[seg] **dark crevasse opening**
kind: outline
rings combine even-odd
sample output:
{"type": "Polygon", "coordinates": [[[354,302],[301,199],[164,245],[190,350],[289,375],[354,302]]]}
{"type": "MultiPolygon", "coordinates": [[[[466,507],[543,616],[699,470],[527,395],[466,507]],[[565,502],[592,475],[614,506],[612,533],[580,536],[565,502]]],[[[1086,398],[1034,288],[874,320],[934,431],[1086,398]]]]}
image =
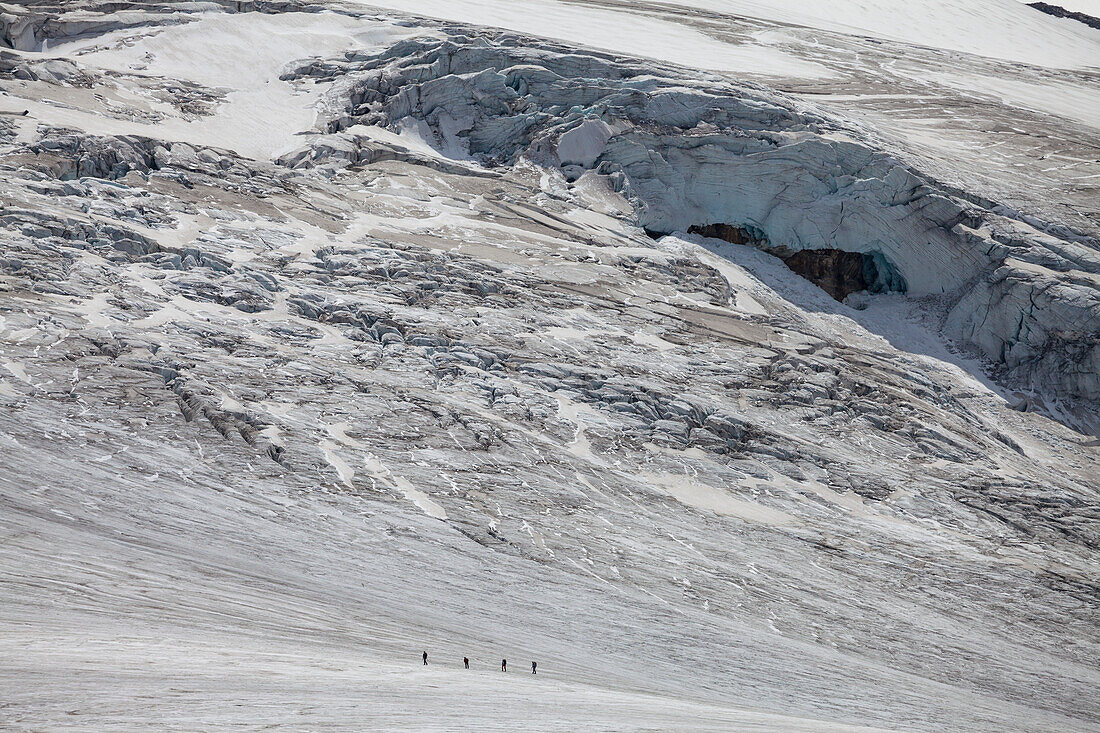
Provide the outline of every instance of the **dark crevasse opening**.
{"type": "Polygon", "coordinates": [[[767,240],[762,231],[749,227],[718,223],[719,224],[693,225],[689,227],[688,232],[692,234],[697,234],[704,237],[720,239],[727,242],[758,247],[767,246],[767,240]]]}
{"type": "Polygon", "coordinates": [[[867,291],[875,292],[880,276],[874,256],[866,253],[856,253],[833,249],[822,250],[800,250],[782,259],[791,270],[818,286],[838,301],[842,301],[849,295],[856,292],[867,291]]]}
{"type": "Polygon", "coordinates": [[[771,245],[761,232],[752,228],[722,224],[692,225],[688,231],[705,237],[716,238],[730,243],[754,246],[778,257],[794,272],[821,288],[838,301],[842,301],[850,294],[863,291],[874,293],[889,292],[905,292],[906,286],[904,279],[892,264],[879,251],[853,252],[835,249],[811,249],[797,250],[771,245]]]}

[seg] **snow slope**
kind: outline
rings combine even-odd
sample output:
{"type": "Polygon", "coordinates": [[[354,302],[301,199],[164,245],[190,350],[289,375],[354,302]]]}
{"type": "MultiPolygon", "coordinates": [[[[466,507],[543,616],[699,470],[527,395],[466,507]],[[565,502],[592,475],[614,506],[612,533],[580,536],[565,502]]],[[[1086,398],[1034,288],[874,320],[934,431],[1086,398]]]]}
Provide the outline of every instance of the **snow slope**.
{"type": "Polygon", "coordinates": [[[170,26],[142,34],[129,43],[103,48],[103,39],[55,43],[48,55],[73,54],[83,62],[112,71],[187,80],[224,93],[213,115],[184,120],[167,105],[154,105],[155,109],[168,117],[150,125],[129,121],[80,121],[80,127],[120,133],[155,134],[169,139],[192,140],[233,150],[249,157],[272,158],[295,147],[297,134],[313,127],[323,86],[294,87],[278,78],[285,64],[313,55],[330,56],[351,49],[379,49],[412,32],[383,23],[370,24],[333,13],[288,13],[279,15],[244,14],[204,19],[194,23],[170,26]]]}
{"type": "MultiPolygon", "coordinates": [[[[1082,404],[1056,400],[1059,373],[1022,389],[1003,369],[943,338],[947,295],[832,297],[762,250],[692,234],[644,231],[639,189],[657,204],[688,189],[658,163],[716,156],[698,190],[805,196],[784,181],[817,179],[810,204],[843,190],[847,198],[805,225],[851,244],[853,210],[890,211],[875,234],[906,253],[913,274],[936,253],[1002,264],[972,273],[961,289],[995,288],[988,329],[1050,358],[1044,327],[1054,324],[1070,358],[1088,353],[1090,318],[1092,243],[1069,229],[1092,226],[1099,156],[1092,116],[1040,101],[1063,87],[1085,101],[1096,84],[1087,73],[1012,64],[752,18],[713,18],[654,3],[393,3],[412,12],[513,27],[581,46],[422,20],[361,4],[280,2],[241,14],[237,4],[83,2],[4,6],[0,26],[43,50],[0,53],[0,729],[10,730],[511,730],[1084,733],[1099,729],[1100,444],[1080,431],[1082,404]],[[611,157],[623,141],[654,140],[635,157],[611,157]],[[735,182],[725,162],[760,165],[735,182]],[[644,59],[609,60],[583,44],[644,59]],[[934,252],[913,230],[945,238],[934,252]]],[[[761,10],[837,29],[851,21],[817,8],[775,3],[761,10]]],[[[1074,38],[1034,20],[1035,48],[1073,47],[1074,38]]],[[[947,40],[975,35],[963,3],[939,3],[963,28],[947,40]]],[[[890,26],[877,3],[857,26],[890,26]]],[[[670,229],[695,222],[670,202],[670,229]]],[[[936,35],[917,12],[913,34],[936,35]]]]}
{"type": "Polygon", "coordinates": [[[363,4],[403,11],[411,14],[459,22],[498,27],[581,45],[708,70],[749,73],[772,77],[821,78],[829,76],[829,71],[821,65],[803,60],[763,44],[729,44],[713,38],[688,24],[653,18],[634,12],[628,7],[593,7],[547,0],[385,0],[377,2],[369,0],[363,4]]]}
{"type": "MultiPolygon", "coordinates": [[[[745,17],[895,41],[1045,67],[1064,68],[1100,68],[1100,33],[1080,24],[1070,24],[1009,0],[930,0],[915,3],[896,0],[834,0],[826,3],[797,0],[659,0],[677,10],[675,20],[689,27],[695,24],[691,10],[703,10],[730,18],[745,17]]],[[[776,76],[802,76],[807,70],[751,47],[751,54],[740,55],[702,37],[670,29],[665,21],[658,26],[630,2],[615,2],[596,10],[577,4],[546,0],[464,0],[456,3],[443,0],[365,0],[369,4],[434,17],[490,25],[624,53],[714,69],[741,71],[757,68],[776,76]]]]}
{"type": "Polygon", "coordinates": [[[1023,63],[1060,68],[1100,67],[1100,34],[1080,24],[1070,25],[1010,0],[925,0],[921,2],[900,2],[896,0],[835,0],[826,4],[791,0],[657,0],[663,4],[702,9],[730,15],[739,15],[820,29],[860,35],[1023,63]]]}

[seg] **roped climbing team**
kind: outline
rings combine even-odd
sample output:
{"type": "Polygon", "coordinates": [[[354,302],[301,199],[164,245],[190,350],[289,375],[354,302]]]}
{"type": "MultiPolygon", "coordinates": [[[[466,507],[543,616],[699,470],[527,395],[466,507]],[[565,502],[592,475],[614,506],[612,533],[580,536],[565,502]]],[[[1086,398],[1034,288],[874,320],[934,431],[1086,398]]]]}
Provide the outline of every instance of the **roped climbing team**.
{"type": "MultiPolygon", "coordinates": [[[[422,651],[422,661],[423,665],[428,665],[428,651],[422,651]]],[[[537,661],[531,661],[531,670],[532,674],[537,674],[537,661]]],[[[463,664],[465,669],[470,669],[470,661],[468,657],[463,657],[463,664]]],[[[507,672],[507,661],[506,658],[501,660],[501,671],[507,672]]]]}

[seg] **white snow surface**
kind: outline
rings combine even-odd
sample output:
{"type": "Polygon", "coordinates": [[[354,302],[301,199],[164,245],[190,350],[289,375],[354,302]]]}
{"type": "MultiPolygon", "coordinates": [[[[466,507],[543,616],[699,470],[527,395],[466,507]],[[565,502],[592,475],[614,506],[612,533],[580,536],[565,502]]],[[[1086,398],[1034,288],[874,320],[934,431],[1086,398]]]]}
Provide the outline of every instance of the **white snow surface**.
{"type": "MultiPolygon", "coordinates": [[[[823,3],[800,0],[657,0],[661,4],[684,9],[679,17],[686,26],[692,21],[692,9],[896,41],[1046,67],[1065,68],[1100,67],[1100,33],[1079,23],[1058,19],[1011,0],[925,0],[917,3],[900,0],[832,0],[823,3]]],[[[734,47],[664,21],[652,21],[630,2],[619,2],[597,9],[551,0],[364,0],[367,4],[402,10],[410,13],[500,27],[634,55],[716,70],[759,72],[774,76],[820,76],[803,62],[756,46],[734,47]]]]}
{"type": "Polygon", "coordinates": [[[103,69],[188,80],[226,93],[215,114],[190,121],[173,115],[153,126],[114,120],[103,122],[79,120],[83,129],[99,129],[105,133],[134,132],[175,140],[194,141],[235,151],[247,157],[267,159],[288,151],[298,144],[297,134],[312,129],[317,115],[317,104],[325,85],[297,87],[279,79],[280,72],[288,62],[315,56],[328,57],[348,49],[369,50],[383,47],[414,32],[385,23],[372,23],[329,12],[270,15],[247,13],[209,17],[184,25],[170,26],[142,35],[134,42],[103,47],[101,38],[53,44],[46,55],[75,53],[82,63],[103,69]]]}
{"type": "Polygon", "coordinates": [[[415,15],[507,29],[574,44],[707,70],[746,73],[775,78],[826,78],[832,75],[824,65],[798,58],[781,50],[762,44],[731,44],[712,37],[686,24],[648,17],[627,6],[610,8],[560,2],[556,0],[362,0],[363,4],[406,12],[415,15]]]}

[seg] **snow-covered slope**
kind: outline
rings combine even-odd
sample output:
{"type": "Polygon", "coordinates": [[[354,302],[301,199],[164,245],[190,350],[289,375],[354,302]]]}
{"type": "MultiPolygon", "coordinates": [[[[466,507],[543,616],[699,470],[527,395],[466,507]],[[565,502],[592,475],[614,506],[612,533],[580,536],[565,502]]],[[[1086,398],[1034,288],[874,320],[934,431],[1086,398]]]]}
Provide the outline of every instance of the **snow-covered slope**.
{"type": "Polygon", "coordinates": [[[708,70],[739,72],[749,71],[773,78],[818,78],[828,76],[830,72],[823,66],[797,57],[765,44],[753,43],[730,44],[702,32],[691,23],[672,18],[655,18],[636,12],[628,5],[593,6],[549,0],[425,0],[382,0],[368,4],[445,20],[504,28],[525,33],[628,55],[637,56],[708,70]]]}
{"type": "Polygon", "coordinates": [[[152,99],[149,116],[106,116],[74,109],[64,122],[98,134],[143,134],[169,140],[198,141],[236,151],[248,157],[269,159],[296,146],[298,133],[313,128],[320,88],[295,88],[279,79],[280,70],[288,61],[315,55],[336,55],[346,50],[381,49],[411,32],[393,25],[364,23],[342,16],[289,13],[259,16],[220,16],[168,27],[154,33],[136,33],[128,43],[105,47],[101,36],[69,41],[55,41],[43,58],[79,54],[82,60],[108,72],[177,79],[212,91],[209,105],[217,114],[188,114],[189,110],[176,108],[173,98],[152,99]],[[216,63],[202,63],[212,47],[217,49],[216,63]]]}
{"type": "MultiPolygon", "coordinates": [[[[1099,727],[1100,447],[1096,438],[1100,144],[1090,110],[1042,102],[1064,88],[1086,101],[1099,86],[1095,73],[1057,60],[1038,68],[972,54],[939,51],[976,36],[966,3],[855,5],[823,13],[798,4],[502,3],[401,5],[434,21],[357,3],[175,2],[0,5],[0,89],[0,729],[21,730],[340,730],[1089,731],[1099,727]],[[908,45],[891,43],[890,12],[906,18],[908,45]]],[[[1083,41],[1060,24],[1017,15],[1028,34],[1013,36],[996,17],[985,23],[1017,61],[1083,41]]]]}
{"type": "Polygon", "coordinates": [[[806,2],[802,0],[658,0],[673,11],[673,18],[658,25],[641,12],[642,5],[624,0],[602,3],[598,9],[559,0],[363,0],[368,5],[397,9],[425,16],[496,26],[629,54],[672,61],[710,69],[726,68],[729,63],[743,62],[733,70],[750,69],[755,62],[769,74],[799,76],[802,69],[776,58],[772,69],[770,59],[716,50],[713,40],[688,34],[683,28],[712,22],[717,18],[749,18],[989,57],[1018,63],[1057,68],[1100,68],[1100,33],[1082,25],[1064,22],[1012,0],[927,0],[919,3],[894,0],[833,0],[829,2],[806,2]]]}
{"type": "MultiPolygon", "coordinates": [[[[1093,326],[1100,321],[1100,262],[1096,242],[944,186],[892,156],[874,150],[837,121],[797,109],[768,95],[685,79],[662,80],[635,65],[527,49],[528,41],[484,36],[476,47],[463,48],[461,38],[409,41],[371,58],[309,63],[283,76],[335,80],[327,105],[336,115],[327,125],[344,146],[360,147],[352,131],[365,125],[396,127],[415,117],[440,148],[460,148],[484,161],[513,162],[520,157],[564,171],[573,180],[587,170],[600,174],[635,205],[637,222],[649,232],[707,231],[724,226],[738,244],[750,241],[785,258],[805,260],[830,251],[863,258],[849,284],[833,283],[838,297],[863,289],[943,296],[948,307],[947,330],[960,343],[977,347],[1025,380],[1044,384],[1054,395],[1100,403],[1100,345],[1092,342],[1093,326]],[[594,76],[603,80],[597,88],[585,82],[594,76]]],[[[333,151],[330,137],[279,160],[294,167],[325,165],[333,151]]]]}
{"type": "Polygon", "coordinates": [[[726,15],[742,16],[971,54],[1020,63],[1059,68],[1100,68],[1100,35],[1084,26],[1065,23],[1012,0],[924,0],[920,2],[899,2],[895,0],[834,0],[830,2],[802,2],[798,0],[657,0],[661,3],[688,9],[700,9],[726,15]]]}

